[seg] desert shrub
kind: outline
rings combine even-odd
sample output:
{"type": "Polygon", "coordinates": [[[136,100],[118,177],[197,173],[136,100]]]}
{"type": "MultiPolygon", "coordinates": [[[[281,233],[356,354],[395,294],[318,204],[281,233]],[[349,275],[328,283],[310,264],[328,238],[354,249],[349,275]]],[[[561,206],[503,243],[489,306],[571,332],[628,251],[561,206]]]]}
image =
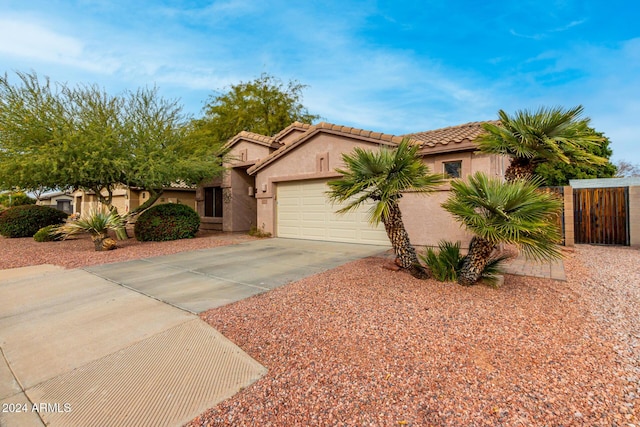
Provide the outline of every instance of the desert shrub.
{"type": "MultiPolygon", "coordinates": [[[[465,258],[460,251],[461,245],[459,241],[455,243],[443,240],[438,243],[438,251],[428,247],[424,255],[419,255],[420,258],[427,266],[436,280],[444,282],[456,282],[462,266],[462,263],[465,258]]],[[[482,272],[480,280],[486,284],[492,286],[498,282],[498,276],[503,273],[504,262],[511,256],[507,254],[505,255],[494,255],[490,257],[482,272]]]]}
{"type": "Polygon", "coordinates": [[[115,249],[117,246],[115,241],[108,236],[109,231],[113,231],[117,234],[124,229],[125,223],[124,219],[115,211],[110,211],[104,208],[92,208],[77,219],[67,222],[58,229],[64,239],[76,235],[86,233],[90,235],[95,247],[95,251],[103,251],[115,249]]]}
{"type": "Polygon", "coordinates": [[[35,241],[40,242],[58,241],[63,239],[62,235],[59,231],[59,227],[58,223],[53,225],[50,225],[42,228],[35,233],[33,237],[35,241]]]}
{"type": "Polygon", "coordinates": [[[264,223],[261,228],[254,225],[251,226],[249,232],[247,233],[251,236],[261,238],[267,238],[272,236],[271,232],[266,232],[264,229],[264,223]]]}
{"type": "Polygon", "coordinates": [[[16,192],[14,193],[8,193],[0,194],[0,205],[2,205],[6,208],[25,205],[32,205],[36,203],[36,200],[21,192],[16,192]]]}
{"type": "Polygon", "coordinates": [[[0,234],[4,236],[13,238],[24,237],[32,237],[42,228],[49,225],[62,224],[67,217],[67,214],[51,207],[34,205],[23,205],[10,208],[4,211],[0,215],[0,234]]]}
{"type": "Polygon", "coordinates": [[[425,255],[419,255],[422,260],[427,266],[437,281],[455,281],[462,262],[463,257],[460,252],[460,242],[454,243],[442,240],[438,244],[438,251],[428,247],[425,255]]]}
{"type": "Polygon", "coordinates": [[[142,213],[137,220],[134,227],[134,232],[137,239],[141,241],[164,241],[181,239],[186,238],[193,238],[199,229],[200,223],[200,218],[196,211],[186,205],[169,203],[154,206],[142,213]]]}

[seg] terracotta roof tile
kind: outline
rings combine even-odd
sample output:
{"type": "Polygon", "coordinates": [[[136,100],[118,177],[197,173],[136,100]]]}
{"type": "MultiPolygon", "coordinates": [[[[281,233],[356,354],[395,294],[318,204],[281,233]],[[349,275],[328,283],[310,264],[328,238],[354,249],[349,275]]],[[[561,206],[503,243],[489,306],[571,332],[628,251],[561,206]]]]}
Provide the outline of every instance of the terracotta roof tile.
{"type": "Polygon", "coordinates": [[[311,127],[313,125],[309,124],[303,123],[296,121],[275,135],[273,137],[274,140],[279,142],[288,134],[293,130],[298,130],[305,131],[311,127]]]}
{"type": "MultiPolygon", "coordinates": [[[[482,124],[488,122],[474,122],[428,131],[398,136],[345,126],[336,125],[326,122],[322,122],[315,125],[306,125],[295,123],[290,126],[298,125],[305,128],[306,131],[258,162],[247,171],[251,174],[255,172],[285,154],[313,134],[319,131],[324,131],[335,132],[373,140],[377,140],[389,144],[399,144],[403,139],[408,138],[412,144],[418,144],[425,148],[435,148],[439,146],[446,147],[465,142],[473,142],[477,136],[483,132],[482,124]]],[[[499,123],[494,120],[489,123],[499,123]]]]}
{"type": "MultiPolygon", "coordinates": [[[[428,131],[405,135],[407,137],[420,141],[423,146],[432,147],[439,145],[447,145],[451,143],[460,143],[464,141],[472,141],[483,132],[482,124],[488,122],[471,122],[465,124],[454,126],[428,131]]],[[[498,123],[495,120],[488,123],[498,123]]]]}
{"type": "Polygon", "coordinates": [[[242,131],[228,141],[223,147],[225,149],[229,148],[234,145],[239,141],[243,139],[259,143],[259,144],[268,146],[279,145],[274,138],[256,133],[247,131],[242,131]]]}

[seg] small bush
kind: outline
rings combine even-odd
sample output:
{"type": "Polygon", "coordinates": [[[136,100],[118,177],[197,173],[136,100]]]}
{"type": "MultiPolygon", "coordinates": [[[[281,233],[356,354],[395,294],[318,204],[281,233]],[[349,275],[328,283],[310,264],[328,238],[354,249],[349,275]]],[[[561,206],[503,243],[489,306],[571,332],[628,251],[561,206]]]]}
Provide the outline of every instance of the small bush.
{"type": "Polygon", "coordinates": [[[25,237],[32,237],[42,228],[49,225],[62,224],[67,217],[67,214],[51,207],[34,205],[24,205],[10,208],[4,211],[0,215],[0,234],[6,237],[14,238],[25,237]]]}
{"type": "Polygon", "coordinates": [[[251,236],[261,238],[268,238],[272,236],[271,232],[266,232],[264,229],[264,223],[262,227],[258,227],[254,225],[251,226],[249,232],[247,233],[251,236]]]}
{"type": "Polygon", "coordinates": [[[454,243],[442,240],[438,244],[438,252],[428,247],[426,254],[419,256],[422,260],[429,268],[435,279],[439,281],[456,281],[460,269],[462,264],[463,257],[460,252],[460,242],[454,243]]]}
{"type": "Polygon", "coordinates": [[[137,220],[134,227],[134,232],[138,241],[164,241],[195,237],[200,225],[200,218],[196,211],[185,205],[168,203],[154,206],[143,212],[137,220]]]}
{"type": "Polygon", "coordinates": [[[33,237],[35,241],[40,242],[58,241],[63,239],[63,237],[59,230],[60,225],[54,224],[56,225],[50,225],[42,228],[35,233],[33,237]]]}
{"type": "MultiPolygon", "coordinates": [[[[444,282],[456,282],[465,257],[460,253],[461,242],[454,243],[442,240],[438,244],[438,251],[428,248],[425,255],[420,255],[420,259],[427,265],[436,280],[444,282]]],[[[494,255],[490,258],[481,275],[480,281],[490,286],[495,286],[498,282],[498,276],[503,273],[504,265],[505,261],[512,256],[508,254],[502,255],[494,255]]]]}

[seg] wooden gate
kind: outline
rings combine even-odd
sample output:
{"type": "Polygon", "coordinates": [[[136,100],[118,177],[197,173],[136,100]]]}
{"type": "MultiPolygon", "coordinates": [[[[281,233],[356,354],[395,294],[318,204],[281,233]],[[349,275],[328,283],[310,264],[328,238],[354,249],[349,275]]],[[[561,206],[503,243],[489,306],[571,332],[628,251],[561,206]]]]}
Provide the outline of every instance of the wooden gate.
{"type": "Polygon", "coordinates": [[[574,189],[574,221],[575,243],[581,243],[616,245],[630,245],[628,205],[628,187],[611,187],[609,188],[594,188],[574,189]]]}

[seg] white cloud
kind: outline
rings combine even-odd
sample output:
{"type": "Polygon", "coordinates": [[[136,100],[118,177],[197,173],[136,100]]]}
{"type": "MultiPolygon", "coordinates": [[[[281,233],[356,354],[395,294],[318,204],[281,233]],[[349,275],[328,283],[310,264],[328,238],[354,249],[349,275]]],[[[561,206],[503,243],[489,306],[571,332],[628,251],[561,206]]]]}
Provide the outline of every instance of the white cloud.
{"type": "Polygon", "coordinates": [[[95,55],[88,54],[88,49],[85,43],[76,38],[55,32],[36,22],[7,18],[0,18],[0,38],[3,42],[0,46],[0,54],[23,59],[36,60],[40,62],[71,66],[94,72],[112,72],[120,65],[111,59],[97,61],[95,55]]]}

